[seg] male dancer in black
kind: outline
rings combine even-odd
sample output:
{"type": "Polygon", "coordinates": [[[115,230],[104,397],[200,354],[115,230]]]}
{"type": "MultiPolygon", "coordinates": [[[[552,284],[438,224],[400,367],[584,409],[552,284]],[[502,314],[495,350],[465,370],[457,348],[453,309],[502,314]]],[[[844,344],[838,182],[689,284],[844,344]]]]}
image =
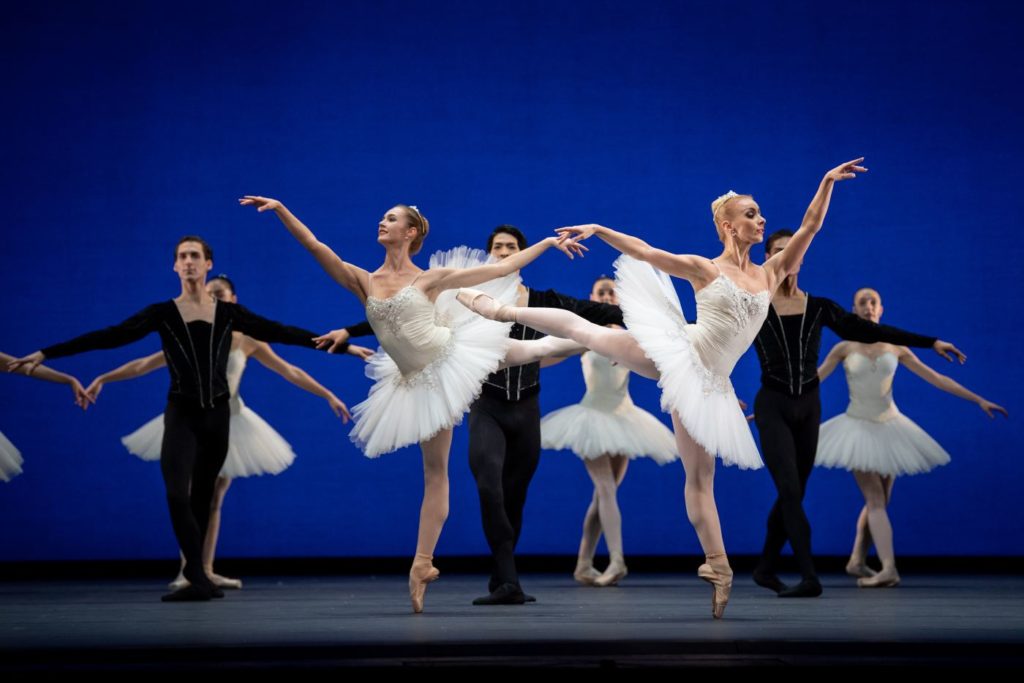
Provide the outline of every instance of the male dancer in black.
{"type": "MultiPolygon", "coordinates": [[[[768,516],[766,537],[761,558],[752,576],[757,584],[774,591],[781,597],[817,597],[823,592],[811,556],[811,529],[802,505],[807,481],[814,466],[821,412],[817,371],[821,340],[821,328],[824,324],[843,339],[871,343],[882,341],[905,346],[930,347],[949,361],[954,354],[963,363],[965,356],[950,343],[867,321],[847,311],[830,299],[810,295],[798,289],[796,272],[786,278],[773,296],[769,313],[755,341],[762,372],[761,385],[753,407],[764,460],[772,476],[778,496],[768,516]],[[787,587],[776,574],[779,555],[788,539],[803,578],[797,586],[787,587]]],[[[769,236],[765,243],[766,259],[783,250],[794,233],[780,229],[769,236]]],[[[862,569],[847,567],[848,572],[862,569]]]]}
{"type": "MultiPolygon", "coordinates": [[[[513,553],[520,537],[528,487],[538,465],[540,455],[539,362],[527,365],[503,369],[491,374],[483,385],[482,394],[471,406],[469,417],[469,463],[478,487],[484,531],[492,553],[493,570],[488,588],[489,594],[474,600],[473,605],[518,604],[534,600],[521,590],[513,553]]],[[[552,290],[536,290],[520,285],[518,306],[559,308],[569,310],[597,325],[623,324],[621,309],[616,306],[578,299],[552,290]]],[[[526,248],[529,244],[522,232],[512,225],[503,225],[494,229],[488,239],[487,250],[493,258],[502,259],[526,248]]],[[[516,323],[508,335],[515,339],[530,340],[545,336],[535,330],[516,323]]]]}
{"type": "Polygon", "coordinates": [[[205,281],[214,261],[211,247],[200,237],[185,236],[176,244],[174,268],[181,281],[181,294],[177,298],[150,305],[118,325],[87,333],[63,343],[50,346],[9,364],[10,371],[24,365],[30,371],[45,359],[52,359],[98,349],[116,348],[134,342],[153,332],[159,333],[171,380],[167,406],[164,413],[165,428],[162,446],[161,466],[173,529],[185,559],[184,575],[191,585],[163,596],[164,601],[199,601],[223,596],[203,572],[202,547],[208,523],[215,482],[226,458],[229,432],[229,390],[226,371],[233,330],[263,341],[313,347],[316,333],[261,318],[240,305],[220,301],[205,293],[205,281]]]}

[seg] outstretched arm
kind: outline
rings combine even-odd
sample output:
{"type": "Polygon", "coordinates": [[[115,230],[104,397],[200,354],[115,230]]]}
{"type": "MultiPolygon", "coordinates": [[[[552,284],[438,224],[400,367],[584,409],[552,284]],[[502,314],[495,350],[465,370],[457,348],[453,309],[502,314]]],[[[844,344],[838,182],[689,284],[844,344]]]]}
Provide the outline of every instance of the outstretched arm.
{"type": "Polygon", "coordinates": [[[86,391],[93,403],[101,391],[104,384],[111,382],[121,381],[142,376],[149,373],[158,368],[166,366],[166,358],[162,352],[158,352],[146,357],[139,358],[124,364],[95,378],[86,391]]]}
{"type": "Polygon", "coordinates": [[[238,200],[242,206],[255,206],[259,212],[273,211],[297,241],[313,255],[321,266],[334,280],[357,296],[361,301],[365,301],[369,290],[369,275],[367,271],[344,261],[329,247],[317,239],[310,229],[306,226],[279,201],[265,197],[248,195],[238,200]]]}
{"type": "Polygon", "coordinates": [[[424,275],[424,290],[435,293],[450,289],[469,287],[510,274],[526,266],[550,248],[555,247],[562,251],[571,259],[574,254],[582,256],[586,248],[581,245],[571,244],[560,244],[558,238],[550,237],[497,262],[475,267],[459,269],[451,268],[436,268],[426,271],[424,275]]]}
{"type": "Polygon", "coordinates": [[[909,349],[904,347],[900,350],[899,360],[909,370],[937,388],[959,397],[977,404],[990,418],[995,418],[995,413],[999,412],[1008,417],[1006,409],[985,399],[967,389],[949,377],[939,373],[923,363],[909,349]]]}
{"type": "Polygon", "coordinates": [[[24,366],[30,374],[44,359],[64,357],[92,350],[115,348],[137,341],[156,329],[159,319],[159,303],[146,308],[117,325],[84,334],[65,342],[50,346],[24,357],[12,361],[7,364],[7,370],[13,372],[24,366]]]}
{"type": "Polygon", "coordinates": [[[848,347],[843,341],[832,348],[826,357],[823,363],[818,367],[817,371],[819,382],[825,380],[845,358],[848,352],[848,347]]]}
{"type": "Polygon", "coordinates": [[[857,173],[867,172],[866,168],[859,165],[864,159],[859,158],[840,165],[826,173],[804,216],[800,227],[789,241],[785,249],[768,259],[763,266],[767,269],[773,271],[778,283],[798,268],[813,238],[821,228],[830,203],[831,195],[835,183],[843,180],[855,178],[857,173]]]}
{"type": "Polygon", "coordinates": [[[867,343],[885,342],[899,346],[930,348],[950,362],[956,358],[962,365],[966,360],[966,356],[951,343],[935,338],[908,332],[895,327],[872,322],[844,310],[832,300],[821,298],[823,313],[823,323],[831,329],[842,339],[867,343]]]}
{"type": "Polygon", "coordinates": [[[318,349],[327,349],[328,353],[348,353],[365,359],[369,356],[364,354],[368,351],[371,356],[373,351],[360,346],[354,346],[348,343],[350,338],[364,336],[370,336],[374,334],[369,322],[365,321],[339,329],[332,330],[315,338],[314,341],[318,349]]]}
{"type": "Polygon", "coordinates": [[[336,415],[346,423],[350,418],[349,411],[343,402],[329,390],[320,384],[302,369],[286,361],[274,352],[270,346],[264,342],[253,341],[254,349],[252,356],[269,369],[275,372],[290,382],[307,391],[326,400],[336,415]]]}
{"type": "MultiPolygon", "coordinates": [[[[40,365],[31,370],[25,366],[18,367],[14,372],[23,375],[46,381],[68,385],[74,394],[75,404],[85,410],[90,403],[94,402],[88,395],[78,380],[72,376],[45,366],[40,365]]],[[[7,364],[16,360],[13,356],[0,352],[0,364],[7,364]]]]}
{"type": "Polygon", "coordinates": [[[565,243],[577,244],[595,234],[612,247],[624,254],[645,262],[670,275],[691,281],[700,281],[715,277],[718,272],[708,258],[686,254],[675,254],[652,246],[640,238],[596,224],[577,225],[558,228],[559,239],[565,243]]]}

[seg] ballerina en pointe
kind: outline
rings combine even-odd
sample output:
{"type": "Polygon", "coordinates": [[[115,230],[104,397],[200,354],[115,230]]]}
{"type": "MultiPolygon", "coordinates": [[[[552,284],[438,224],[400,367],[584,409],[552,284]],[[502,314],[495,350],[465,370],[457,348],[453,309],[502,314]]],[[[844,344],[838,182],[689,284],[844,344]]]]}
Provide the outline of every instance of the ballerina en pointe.
{"type": "Polygon", "coordinates": [[[425,593],[427,584],[439,579],[439,570],[432,566],[433,556],[417,553],[409,574],[409,592],[414,614],[423,612],[425,593]]]}
{"type": "Polygon", "coordinates": [[[713,589],[712,602],[712,613],[714,619],[721,619],[730,595],[733,579],[733,573],[730,567],[725,553],[715,553],[706,555],[707,562],[699,567],[697,572],[699,577],[712,585],[713,589]]]}

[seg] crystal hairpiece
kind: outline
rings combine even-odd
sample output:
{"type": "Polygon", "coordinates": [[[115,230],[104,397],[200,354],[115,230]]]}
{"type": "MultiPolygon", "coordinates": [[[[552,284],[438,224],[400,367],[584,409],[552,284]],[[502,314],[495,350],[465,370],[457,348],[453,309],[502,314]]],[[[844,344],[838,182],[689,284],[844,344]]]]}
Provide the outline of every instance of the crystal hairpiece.
{"type": "Polygon", "coordinates": [[[727,202],[736,197],[740,196],[739,194],[731,190],[728,191],[728,192],[718,197],[712,204],[718,204],[713,212],[713,219],[717,217],[718,212],[727,202]]]}

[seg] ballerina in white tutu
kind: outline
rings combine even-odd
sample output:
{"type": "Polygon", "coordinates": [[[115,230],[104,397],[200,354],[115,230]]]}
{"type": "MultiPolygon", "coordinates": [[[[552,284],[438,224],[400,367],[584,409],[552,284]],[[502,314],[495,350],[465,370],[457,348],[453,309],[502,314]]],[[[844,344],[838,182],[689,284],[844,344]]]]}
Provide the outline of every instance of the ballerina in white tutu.
{"type": "MultiPolygon", "coordinates": [[[[895,562],[892,525],[886,511],[896,476],[922,473],[949,462],[950,456],[935,440],[899,411],[893,400],[892,385],[897,367],[901,364],[933,386],[976,404],[992,419],[996,413],[1008,414],[1004,408],[985,399],[922,363],[908,347],[884,343],[868,344],[844,340],[833,348],[817,371],[821,382],[842,362],[848,383],[850,403],[845,413],[832,418],[821,425],[815,465],[852,471],[865,500],[857,522],[857,532],[848,567],[864,568],[857,582],[860,587],[888,587],[897,585],[900,579],[895,562]],[[882,567],[878,574],[867,570],[866,557],[873,541],[882,567]]],[[[854,313],[877,324],[883,312],[880,294],[872,288],[862,288],[854,296],[854,313]]]]}
{"type": "MultiPolygon", "coordinates": [[[[594,484],[594,493],[584,519],[575,577],[580,583],[602,587],[614,585],[628,574],[624,559],[620,511],[617,500],[617,489],[623,480],[630,459],[646,456],[663,465],[678,458],[672,432],[655,417],[634,404],[628,390],[630,370],[593,351],[588,351],[580,357],[586,389],[582,402],[550,412],[541,422],[542,446],[547,449],[569,449],[582,459],[594,484]],[[610,556],[609,565],[602,574],[593,567],[594,554],[603,531],[610,556]]],[[[618,306],[614,280],[605,275],[594,282],[590,300],[618,306]]]]}
{"type": "Polygon", "coordinates": [[[628,330],[615,330],[593,325],[564,310],[506,307],[470,289],[459,293],[459,300],[486,317],[518,322],[551,335],[569,338],[645,377],[658,380],[662,391],[662,409],[671,412],[679,452],[686,474],[685,497],[688,517],[696,531],[707,560],[698,570],[698,575],[713,585],[712,610],[714,618],[721,618],[732,586],[732,573],[726,554],[713,491],[714,456],[747,469],[763,466],[729,379],[732,368],[757,334],[766,315],[770,298],[781,281],[797,268],[824,219],[835,183],[865,171],[858,158],[827,172],[787,249],[758,266],[750,260],[750,247],[763,239],[765,220],[752,197],[731,192],[716,199],[711,206],[713,220],[725,250],[715,259],[692,255],[678,255],[655,248],[640,239],[595,224],[558,229],[564,241],[572,245],[595,234],[625,255],[616,262],[617,290],[628,330]],[[698,314],[696,324],[686,324],[674,288],[665,273],[688,280],[694,288],[698,314]]]}
{"type": "MultiPolygon", "coordinates": [[[[25,367],[18,368],[15,373],[41,380],[57,383],[66,384],[70,387],[74,395],[76,405],[84,410],[92,402],[85,390],[75,377],[42,365],[38,365],[32,371],[25,367]]],[[[0,481],[8,482],[22,472],[23,457],[19,451],[7,437],[0,433],[0,481]]],[[[17,359],[13,356],[0,352],[0,367],[6,368],[8,364],[17,359]]]]}
{"type": "MultiPolygon", "coordinates": [[[[233,479],[264,474],[278,474],[291,465],[295,455],[287,441],[258,415],[244,404],[238,390],[247,361],[251,357],[297,386],[325,399],[334,413],[346,423],[350,417],[347,407],[335,394],[320,384],[303,370],[286,361],[274,352],[270,345],[234,331],[227,366],[227,377],[230,394],[230,425],[228,453],[215,485],[208,528],[203,547],[203,564],[205,572],[215,586],[240,590],[242,584],[239,579],[225,577],[215,573],[214,564],[224,498],[233,479]]],[[[164,417],[162,413],[121,440],[129,452],[146,461],[159,461],[164,433],[164,417]]],[[[92,401],[97,398],[104,384],[135,378],[167,365],[162,351],[149,356],[131,361],[94,379],[86,391],[92,401]]],[[[206,290],[213,298],[230,303],[239,303],[234,284],[226,275],[219,275],[206,283],[206,290]]],[[[181,570],[169,587],[174,591],[190,585],[184,574],[184,555],[181,570]]],[[[372,352],[369,348],[349,345],[345,352],[366,359],[372,352]]]]}
{"type": "MultiPolygon", "coordinates": [[[[433,553],[448,513],[448,460],[453,428],[479,394],[485,378],[505,364],[511,366],[533,362],[552,355],[567,355],[579,350],[577,344],[550,338],[527,342],[508,339],[509,324],[483,320],[454,303],[454,288],[480,284],[499,301],[514,301],[518,279],[510,275],[553,246],[570,256],[583,251],[581,245],[563,244],[553,236],[497,263],[488,263],[485,252],[461,247],[432,258],[430,270],[422,270],[410,260],[420,249],[429,230],[429,223],[416,206],[397,205],[388,210],[377,225],[377,240],[385,249],[385,262],[373,273],[342,260],[277,200],[247,195],[239,203],[273,212],[334,280],[358,297],[382,349],[369,360],[367,375],[375,381],[366,400],[353,408],[352,440],[371,458],[418,442],[421,448],[424,472],[424,492],[421,506],[416,554],[409,575],[410,598],[414,612],[422,612],[426,585],[440,576],[432,564],[433,553]]],[[[334,342],[325,334],[324,343],[334,342]]]]}

